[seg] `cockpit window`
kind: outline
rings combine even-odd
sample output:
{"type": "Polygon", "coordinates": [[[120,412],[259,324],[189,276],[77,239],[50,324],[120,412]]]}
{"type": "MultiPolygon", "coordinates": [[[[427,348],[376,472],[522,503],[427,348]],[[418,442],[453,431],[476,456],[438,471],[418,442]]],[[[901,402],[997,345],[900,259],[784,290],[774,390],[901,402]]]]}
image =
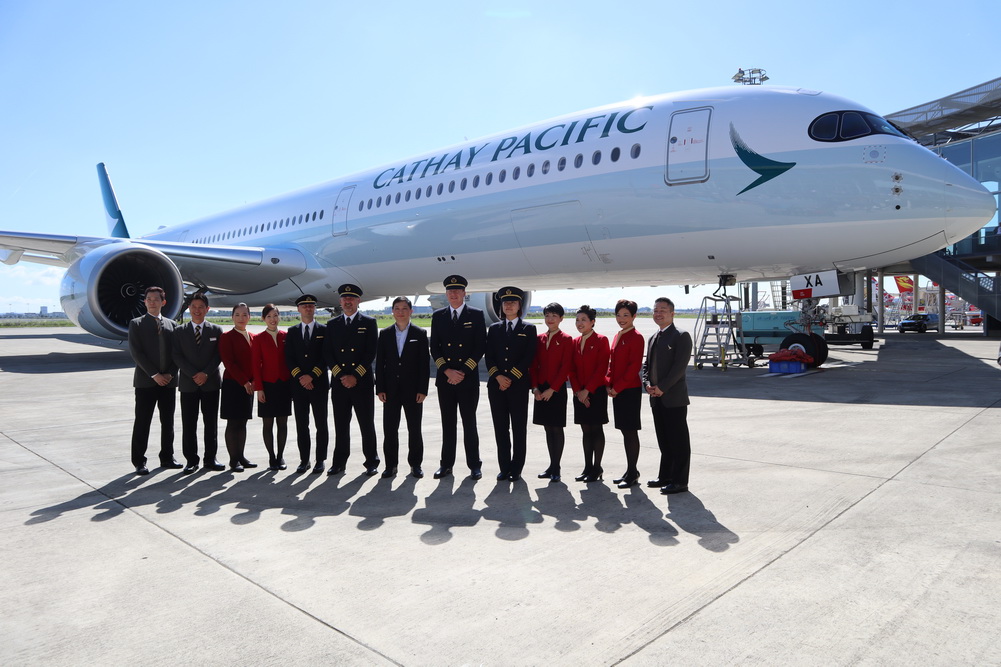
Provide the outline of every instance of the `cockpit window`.
{"type": "Polygon", "coordinates": [[[875,134],[883,134],[901,137],[905,136],[887,121],[877,115],[866,112],[851,110],[826,113],[815,119],[809,126],[809,136],[816,141],[833,142],[845,141],[875,134]]]}

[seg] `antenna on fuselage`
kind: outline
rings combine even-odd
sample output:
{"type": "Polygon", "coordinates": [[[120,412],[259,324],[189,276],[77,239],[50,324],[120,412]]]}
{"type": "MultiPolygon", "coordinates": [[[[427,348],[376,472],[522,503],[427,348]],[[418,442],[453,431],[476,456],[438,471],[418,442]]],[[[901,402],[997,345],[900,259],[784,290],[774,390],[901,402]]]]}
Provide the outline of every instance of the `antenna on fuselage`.
{"type": "Polygon", "coordinates": [[[748,68],[750,69],[739,68],[736,74],[732,76],[732,80],[743,85],[760,85],[769,79],[764,69],[758,68],[748,68]]]}

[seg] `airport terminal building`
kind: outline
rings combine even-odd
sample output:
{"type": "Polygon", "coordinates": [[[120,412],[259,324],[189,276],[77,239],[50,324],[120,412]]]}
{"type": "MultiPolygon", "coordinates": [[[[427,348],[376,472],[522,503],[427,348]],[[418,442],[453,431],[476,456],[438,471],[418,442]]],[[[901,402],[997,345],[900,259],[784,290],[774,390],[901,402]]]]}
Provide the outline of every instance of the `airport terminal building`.
{"type": "MultiPolygon", "coordinates": [[[[888,115],[887,119],[921,143],[969,174],[992,192],[997,204],[1001,190],[1001,77],[945,97],[888,115]]],[[[986,334],[1001,331],[1001,238],[999,234],[998,215],[996,211],[990,222],[977,233],[937,253],[912,260],[908,266],[886,267],[886,274],[921,274],[982,310],[986,334]]]]}

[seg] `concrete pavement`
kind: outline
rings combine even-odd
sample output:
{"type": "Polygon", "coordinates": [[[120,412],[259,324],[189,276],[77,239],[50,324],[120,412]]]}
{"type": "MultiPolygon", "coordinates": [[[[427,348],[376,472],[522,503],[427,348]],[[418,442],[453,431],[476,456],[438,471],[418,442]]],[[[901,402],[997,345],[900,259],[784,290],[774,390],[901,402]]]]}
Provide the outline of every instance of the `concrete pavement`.
{"type": "MultiPolygon", "coordinates": [[[[485,479],[467,480],[460,456],[455,478],[432,480],[440,445],[438,408],[433,390],[425,410],[425,479],[364,477],[356,450],[343,477],[252,470],[241,475],[154,469],[150,477],[135,477],[128,460],[133,404],[129,352],[74,329],[0,329],[0,603],[0,662],[7,665],[440,664],[532,665],[537,664],[999,664],[1001,595],[1001,371],[996,362],[998,342],[970,334],[889,334],[870,351],[836,346],[824,371],[797,377],[770,377],[764,369],[689,369],[693,455],[690,493],[667,497],[643,486],[621,491],[608,481],[625,468],[620,436],[608,425],[604,483],[585,485],[571,480],[581,466],[579,429],[569,424],[561,485],[534,478],[548,463],[542,428],[529,428],[529,460],[524,481],[499,484],[485,390],[478,411],[485,479]]],[[[646,407],[639,469],[650,478],[659,456],[646,407]]],[[[248,456],[266,464],[257,419],[251,423],[248,456]]],[[[289,460],[295,467],[294,422],[290,418],[289,460]]],[[[602,333],[614,333],[614,320],[600,320],[602,333]]],[[[637,320],[644,336],[654,328],[650,320],[637,320]]]]}

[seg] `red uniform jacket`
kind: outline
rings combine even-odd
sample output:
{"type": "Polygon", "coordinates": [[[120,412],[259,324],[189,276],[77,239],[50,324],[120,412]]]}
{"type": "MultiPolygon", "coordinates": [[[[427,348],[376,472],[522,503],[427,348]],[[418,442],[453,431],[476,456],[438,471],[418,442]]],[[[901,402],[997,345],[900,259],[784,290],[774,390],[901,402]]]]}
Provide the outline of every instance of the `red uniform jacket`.
{"type": "Polygon", "coordinates": [[[644,341],[642,335],[634,328],[624,334],[620,333],[610,355],[610,362],[607,380],[608,386],[616,393],[621,393],[623,390],[642,386],[641,375],[644,351],[644,341]]]}
{"type": "Polygon", "coordinates": [[[582,389],[587,389],[590,394],[605,385],[610,355],[608,339],[594,331],[585,343],[583,353],[581,349],[581,337],[573,338],[573,369],[570,376],[571,386],[575,394],[582,389]]]}
{"type": "Polygon", "coordinates": [[[271,335],[266,331],[260,333],[254,337],[252,348],[252,361],[254,389],[258,391],[263,390],[263,382],[274,383],[291,379],[287,366],[284,352],[286,334],[285,330],[278,330],[277,335],[277,346],[271,335]]]}
{"type": "Polygon", "coordinates": [[[530,368],[531,385],[543,391],[553,387],[556,391],[562,391],[570,375],[573,365],[573,340],[570,335],[562,331],[556,331],[547,349],[546,344],[548,336],[545,332],[538,335],[536,353],[530,368]]]}
{"type": "Polygon", "coordinates": [[[235,329],[231,329],[222,335],[219,342],[219,351],[224,369],[223,379],[231,379],[242,385],[253,381],[252,344],[255,335],[247,331],[251,341],[250,345],[242,334],[235,329]]]}

